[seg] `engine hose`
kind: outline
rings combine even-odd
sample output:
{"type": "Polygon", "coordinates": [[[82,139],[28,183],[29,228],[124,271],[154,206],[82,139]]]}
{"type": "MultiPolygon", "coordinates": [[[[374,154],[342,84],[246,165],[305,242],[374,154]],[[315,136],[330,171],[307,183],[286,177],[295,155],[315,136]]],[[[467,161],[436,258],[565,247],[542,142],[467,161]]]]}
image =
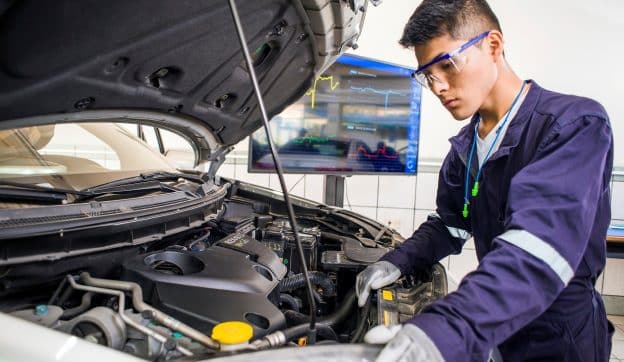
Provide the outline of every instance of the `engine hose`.
{"type": "Polygon", "coordinates": [[[197,330],[152,307],[143,301],[142,288],[136,283],[117,280],[102,279],[93,277],[87,272],[80,273],[80,279],[85,285],[102,288],[114,289],[126,292],[130,292],[132,299],[132,303],[135,309],[140,312],[147,311],[157,321],[161,324],[169,328],[177,331],[213,350],[218,350],[220,347],[218,343],[208,336],[197,330]]]}
{"type": "MultiPolygon", "coordinates": [[[[310,325],[307,323],[292,327],[274,332],[265,336],[261,339],[257,339],[249,345],[252,350],[263,350],[282,346],[293,343],[293,340],[308,334],[310,331],[310,325]]],[[[322,337],[328,341],[337,341],[338,340],[337,336],[332,328],[324,324],[320,324],[315,326],[314,334],[322,337]]]]}
{"type": "MultiPolygon", "coordinates": [[[[325,324],[331,327],[334,327],[346,319],[350,314],[355,304],[357,298],[356,296],[355,289],[351,289],[346,295],[341,304],[339,309],[328,315],[318,319],[318,324],[325,324]]],[[[284,314],[287,320],[296,325],[305,323],[309,321],[309,316],[292,310],[288,310],[284,312],[284,314]]]]}
{"type": "Polygon", "coordinates": [[[288,326],[294,326],[305,323],[309,322],[309,317],[306,315],[300,312],[292,310],[284,310],[283,313],[286,320],[288,326]]]}
{"type": "Polygon", "coordinates": [[[300,306],[296,299],[292,296],[291,295],[282,293],[279,297],[280,301],[281,304],[287,306],[290,310],[294,311],[299,312],[300,308],[300,306]]]}
{"type": "MultiPolygon", "coordinates": [[[[115,295],[118,297],[118,310],[117,312],[121,319],[128,325],[153,338],[164,345],[170,337],[161,334],[155,330],[142,325],[142,324],[135,321],[127,316],[125,312],[125,296],[124,292],[117,290],[109,289],[78,284],[70,274],[66,278],[73,289],[102,294],[115,295]]],[[[177,343],[175,343],[175,347],[178,351],[186,356],[192,356],[193,354],[191,351],[177,343]]]]}
{"type": "Polygon", "coordinates": [[[355,333],[349,343],[354,343],[358,342],[361,338],[365,328],[366,323],[371,306],[372,293],[369,293],[366,303],[362,310],[361,316],[357,327],[355,333]]]}
{"type": "MultiPolygon", "coordinates": [[[[310,278],[311,283],[320,287],[323,291],[323,296],[336,296],[336,290],[334,285],[330,278],[326,274],[319,272],[312,271],[308,273],[310,278]]],[[[283,292],[287,291],[291,291],[305,286],[305,279],[303,274],[297,274],[291,277],[283,279],[279,284],[279,290],[283,292]]]]}
{"type": "Polygon", "coordinates": [[[329,232],[321,232],[321,238],[325,238],[329,239],[343,243],[350,239],[353,240],[357,241],[359,243],[361,242],[352,237],[347,236],[329,232]]]}
{"type": "MultiPolygon", "coordinates": [[[[291,327],[281,331],[284,335],[287,342],[298,338],[306,335],[309,330],[309,325],[310,324],[306,323],[291,327]]],[[[337,340],[337,337],[333,329],[327,325],[323,324],[317,324],[316,329],[317,335],[330,340],[337,340]]]]}
{"type": "Polygon", "coordinates": [[[81,304],[73,308],[68,309],[64,310],[61,316],[61,319],[70,319],[76,316],[81,313],[85,312],[91,305],[91,301],[93,296],[93,292],[87,292],[82,295],[81,304]]]}

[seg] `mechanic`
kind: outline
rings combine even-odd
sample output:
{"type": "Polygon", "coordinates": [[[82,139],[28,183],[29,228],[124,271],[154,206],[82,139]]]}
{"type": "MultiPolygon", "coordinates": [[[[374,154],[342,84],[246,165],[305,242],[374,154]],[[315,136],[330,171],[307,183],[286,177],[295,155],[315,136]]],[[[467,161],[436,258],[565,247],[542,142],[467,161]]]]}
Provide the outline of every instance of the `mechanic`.
{"type": "MultiPolygon", "coordinates": [[[[472,119],[450,142],[451,148],[440,169],[436,211],[399,247],[385,255],[358,275],[356,285],[360,306],[365,304],[371,290],[387,285],[419,268],[429,266],[450,254],[458,254],[467,239],[473,237],[479,263],[478,268],[463,279],[456,291],[431,304],[419,315],[399,326],[374,328],[364,337],[367,343],[387,343],[378,357],[382,361],[485,361],[497,348],[504,361],[542,360],[605,361],[609,359],[613,327],[607,320],[603,303],[594,285],[605,265],[606,233],[610,219],[610,183],[613,155],[613,139],[608,116],[600,104],[590,99],[552,92],[541,87],[535,81],[518,78],[504,57],[504,38],[497,18],[485,0],[424,0],[416,9],[405,28],[400,44],[414,50],[419,66],[413,77],[433,92],[456,120],[472,119]]],[[[536,60],[553,55],[535,54],[536,60]]]]}

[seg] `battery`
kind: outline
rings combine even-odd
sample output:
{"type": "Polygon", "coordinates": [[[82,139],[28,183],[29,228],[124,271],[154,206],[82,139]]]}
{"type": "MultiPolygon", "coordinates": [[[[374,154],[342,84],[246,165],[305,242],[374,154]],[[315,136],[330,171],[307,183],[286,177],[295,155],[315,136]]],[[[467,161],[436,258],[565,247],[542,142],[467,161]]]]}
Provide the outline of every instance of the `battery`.
{"type": "MultiPolygon", "coordinates": [[[[280,257],[290,273],[294,274],[298,274],[303,272],[293,231],[290,227],[289,223],[279,220],[272,225],[266,228],[263,233],[262,242],[280,257]]],[[[320,236],[320,232],[314,228],[303,228],[298,234],[300,242],[301,241],[305,262],[308,270],[316,270],[317,260],[317,249],[320,236]]]]}
{"type": "MultiPolygon", "coordinates": [[[[289,271],[295,274],[303,273],[303,269],[301,265],[300,258],[298,253],[296,241],[293,234],[284,234],[285,243],[284,248],[283,260],[289,271]]],[[[317,238],[312,235],[302,233],[298,233],[299,239],[302,245],[305,263],[308,270],[316,270],[317,250],[317,238]]]]}
{"type": "Polygon", "coordinates": [[[377,290],[378,324],[387,326],[402,323],[410,319],[419,313],[427,305],[433,300],[431,292],[432,283],[420,283],[416,285],[401,280],[389,286],[377,290]],[[411,284],[406,286],[402,284],[411,284]]]}
{"type": "Polygon", "coordinates": [[[388,326],[392,325],[399,324],[399,304],[396,292],[393,288],[387,288],[383,289],[379,289],[377,292],[377,300],[378,320],[378,324],[388,326]]]}

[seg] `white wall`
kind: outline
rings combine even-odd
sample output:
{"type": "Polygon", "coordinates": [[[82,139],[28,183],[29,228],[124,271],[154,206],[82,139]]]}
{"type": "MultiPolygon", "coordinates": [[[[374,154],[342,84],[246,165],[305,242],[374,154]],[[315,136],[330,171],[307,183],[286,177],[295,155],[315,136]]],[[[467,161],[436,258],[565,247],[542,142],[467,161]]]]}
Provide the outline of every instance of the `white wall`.
{"type": "MultiPolygon", "coordinates": [[[[520,1],[500,0],[490,0],[489,3],[499,18],[506,41],[506,58],[517,73],[523,78],[536,80],[541,86],[561,92],[581,95],[596,99],[607,109],[611,119],[615,140],[624,139],[624,127],[620,121],[624,118],[624,85],[624,39],[624,0],[600,0],[596,1],[576,0],[524,0],[520,1]]],[[[376,8],[370,7],[366,17],[364,29],[359,41],[359,47],[354,54],[376,58],[403,65],[416,67],[416,60],[412,53],[398,45],[404,25],[420,1],[396,0],[387,0],[376,8]]],[[[421,133],[419,157],[441,159],[449,149],[447,139],[455,134],[462,124],[452,119],[430,92],[424,92],[421,117],[421,133]]],[[[624,167],[624,144],[616,145],[615,164],[624,167]]]]}

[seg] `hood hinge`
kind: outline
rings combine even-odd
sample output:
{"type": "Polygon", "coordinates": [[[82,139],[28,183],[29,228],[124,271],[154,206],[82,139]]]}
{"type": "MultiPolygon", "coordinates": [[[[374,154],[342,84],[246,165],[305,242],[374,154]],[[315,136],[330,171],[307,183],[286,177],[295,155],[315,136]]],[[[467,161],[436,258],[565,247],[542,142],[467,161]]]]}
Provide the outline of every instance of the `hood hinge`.
{"type": "Polygon", "coordinates": [[[224,162],[226,158],[227,154],[228,154],[235,148],[232,146],[218,146],[217,148],[211,151],[211,154],[208,160],[204,161],[205,163],[209,162],[208,170],[207,174],[210,180],[213,181],[215,180],[216,173],[219,168],[224,162]]]}

